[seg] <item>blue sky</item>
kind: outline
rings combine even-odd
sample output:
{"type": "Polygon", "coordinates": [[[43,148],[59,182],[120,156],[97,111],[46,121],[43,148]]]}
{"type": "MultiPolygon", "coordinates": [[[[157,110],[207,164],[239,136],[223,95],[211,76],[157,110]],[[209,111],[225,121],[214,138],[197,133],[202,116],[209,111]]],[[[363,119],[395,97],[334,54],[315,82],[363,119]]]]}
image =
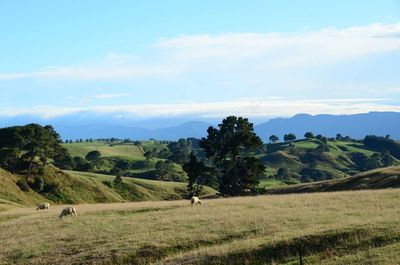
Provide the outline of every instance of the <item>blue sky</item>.
{"type": "Polygon", "coordinates": [[[219,117],[232,114],[256,117],[289,116],[298,113],[319,113],[346,114],[373,111],[400,111],[400,1],[326,1],[177,1],[11,1],[0,0],[0,116],[13,116],[29,114],[47,118],[72,114],[101,114],[142,118],[180,116],[219,117]]]}

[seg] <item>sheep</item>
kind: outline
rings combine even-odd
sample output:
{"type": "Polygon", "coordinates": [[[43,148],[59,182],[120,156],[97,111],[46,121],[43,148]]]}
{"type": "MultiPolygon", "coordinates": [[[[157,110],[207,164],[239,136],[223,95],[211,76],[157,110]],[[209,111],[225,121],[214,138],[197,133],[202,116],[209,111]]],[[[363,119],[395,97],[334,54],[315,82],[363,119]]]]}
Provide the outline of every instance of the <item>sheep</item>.
{"type": "Polygon", "coordinates": [[[194,196],[191,198],[191,204],[192,206],[196,204],[198,204],[202,205],[202,202],[198,197],[194,196]]]}
{"type": "Polygon", "coordinates": [[[75,207],[67,207],[63,209],[60,214],[59,218],[61,219],[65,216],[69,215],[73,215],[77,216],[77,212],[75,207]]]}
{"type": "Polygon", "coordinates": [[[43,202],[45,203],[40,203],[37,208],[36,210],[42,210],[47,209],[48,211],[50,204],[47,202],[43,202]]]}

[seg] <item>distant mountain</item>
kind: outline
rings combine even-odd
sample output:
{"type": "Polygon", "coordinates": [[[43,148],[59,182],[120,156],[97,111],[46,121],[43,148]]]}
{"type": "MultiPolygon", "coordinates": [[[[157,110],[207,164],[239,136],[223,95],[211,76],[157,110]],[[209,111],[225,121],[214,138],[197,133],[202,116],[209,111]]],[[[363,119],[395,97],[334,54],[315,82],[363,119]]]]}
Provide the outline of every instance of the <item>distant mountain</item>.
{"type": "MultiPolygon", "coordinates": [[[[218,124],[221,119],[204,119],[193,117],[170,117],[142,120],[136,120],[125,118],[120,118],[110,115],[95,115],[89,113],[85,114],[64,116],[50,119],[43,119],[33,116],[23,116],[4,118],[0,118],[0,126],[21,125],[34,122],[44,125],[49,124],[53,125],[60,134],[63,139],[96,138],[109,138],[113,137],[122,138],[130,138],[134,140],[145,140],[151,138],[162,140],[176,140],[180,138],[194,137],[199,138],[206,136],[208,126],[218,124]]],[[[316,134],[321,134],[325,136],[334,137],[337,133],[354,138],[359,139],[363,138],[366,134],[372,134],[384,136],[388,134],[395,139],[400,139],[400,112],[370,112],[370,113],[347,115],[331,115],[323,114],[319,115],[299,114],[289,118],[275,118],[261,124],[259,119],[249,119],[255,124],[255,130],[262,139],[267,142],[270,135],[275,134],[282,139],[284,134],[289,133],[294,133],[298,138],[302,138],[305,132],[310,131],[316,134]]]]}
{"type": "Polygon", "coordinates": [[[193,137],[200,138],[205,136],[207,129],[210,125],[209,123],[192,121],[193,122],[186,122],[177,126],[162,128],[152,129],[137,127],[133,127],[118,125],[80,125],[76,126],[66,125],[55,125],[55,129],[59,132],[63,139],[71,139],[73,140],[83,138],[109,138],[114,137],[123,139],[124,138],[129,138],[135,140],[147,140],[151,138],[159,140],[176,140],[180,138],[186,138],[193,137]]]}
{"type": "Polygon", "coordinates": [[[320,134],[325,136],[334,137],[337,133],[341,133],[344,136],[349,136],[356,139],[361,139],[370,134],[384,136],[389,134],[394,139],[400,139],[400,112],[370,112],[370,113],[347,115],[329,115],[323,114],[314,116],[306,114],[299,114],[289,118],[280,118],[272,119],[267,122],[255,126],[255,130],[259,136],[263,138],[264,141],[268,141],[269,136],[273,134],[277,135],[282,139],[284,134],[289,133],[294,133],[298,138],[302,138],[307,131],[312,131],[315,135],[320,134]]]}

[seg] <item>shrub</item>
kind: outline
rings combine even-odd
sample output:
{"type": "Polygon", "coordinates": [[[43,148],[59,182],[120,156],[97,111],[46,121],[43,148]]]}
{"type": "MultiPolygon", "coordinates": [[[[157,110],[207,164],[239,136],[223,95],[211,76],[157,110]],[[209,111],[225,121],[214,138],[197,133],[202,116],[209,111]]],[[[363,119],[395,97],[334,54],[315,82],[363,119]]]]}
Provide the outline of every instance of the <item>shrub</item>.
{"type": "Polygon", "coordinates": [[[109,188],[113,188],[113,185],[111,181],[103,181],[102,183],[109,188]]]}
{"type": "Polygon", "coordinates": [[[44,187],[44,180],[42,176],[36,176],[34,179],[34,181],[32,185],[32,187],[35,191],[40,192],[42,192],[44,187]]]}
{"type": "Polygon", "coordinates": [[[119,173],[115,178],[114,181],[115,185],[116,183],[117,185],[122,183],[122,177],[119,173]]]}
{"type": "Polygon", "coordinates": [[[16,183],[19,188],[23,191],[25,192],[29,191],[30,187],[29,189],[29,185],[28,185],[26,180],[24,179],[19,179],[16,183]]]}

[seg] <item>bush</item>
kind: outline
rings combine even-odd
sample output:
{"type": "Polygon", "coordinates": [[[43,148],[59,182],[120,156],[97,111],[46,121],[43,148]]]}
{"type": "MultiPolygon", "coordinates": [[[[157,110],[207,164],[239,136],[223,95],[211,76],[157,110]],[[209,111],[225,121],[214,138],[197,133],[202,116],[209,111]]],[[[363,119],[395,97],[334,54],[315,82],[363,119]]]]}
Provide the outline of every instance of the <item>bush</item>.
{"type": "Polygon", "coordinates": [[[32,187],[35,191],[40,192],[42,192],[44,187],[44,180],[42,176],[36,176],[34,179],[34,181],[32,185],[32,187]]]}
{"type": "Polygon", "coordinates": [[[16,183],[19,188],[23,191],[26,192],[30,190],[29,185],[28,185],[26,180],[24,179],[19,179],[16,183]]]}
{"type": "Polygon", "coordinates": [[[109,188],[113,188],[113,185],[111,181],[103,181],[102,183],[109,188]]]}
{"type": "Polygon", "coordinates": [[[115,177],[114,182],[116,185],[123,183],[122,182],[122,176],[119,174],[115,177]]]}

